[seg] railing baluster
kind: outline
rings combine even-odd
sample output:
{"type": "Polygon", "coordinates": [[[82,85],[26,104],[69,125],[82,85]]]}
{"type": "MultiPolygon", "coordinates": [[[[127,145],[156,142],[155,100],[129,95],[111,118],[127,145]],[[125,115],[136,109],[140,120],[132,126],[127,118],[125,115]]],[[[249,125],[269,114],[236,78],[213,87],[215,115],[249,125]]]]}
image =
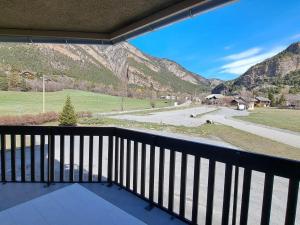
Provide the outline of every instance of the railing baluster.
{"type": "Polygon", "coordinates": [[[16,181],[16,138],[15,134],[12,134],[10,135],[11,139],[11,179],[12,181],[16,181]]]}
{"type": "Polygon", "coordinates": [[[31,182],[35,182],[35,135],[30,135],[31,149],[30,147],[31,151],[31,163],[30,161],[31,165],[31,182]]]}
{"type": "Polygon", "coordinates": [[[250,169],[246,168],[244,170],[243,187],[242,195],[241,208],[240,225],[247,225],[248,219],[249,201],[250,196],[251,180],[252,171],[250,169]]]}
{"type": "Polygon", "coordinates": [[[215,179],[215,168],[216,162],[213,160],[209,160],[209,170],[208,179],[207,196],[206,214],[206,225],[210,225],[212,224],[213,208],[214,193],[215,179]]]}
{"type": "Polygon", "coordinates": [[[99,140],[98,153],[98,182],[101,182],[102,180],[102,163],[103,147],[103,136],[99,136],[99,140]]]}
{"type": "Polygon", "coordinates": [[[165,149],[160,147],[159,164],[159,177],[158,194],[158,204],[161,206],[163,206],[163,197],[164,181],[164,173],[165,157],[165,149]]]}
{"type": "Polygon", "coordinates": [[[141,151],[142,149],[141,156],[141,195],[145,197],[145,193],[146,179],[145,181],[146,173],[146,147],[145,143],[142,143],[142,147],[141,151]]]}
{"type": "Polygon", "coordinates": [[[115,139],[115,176],[114,180],[117,184],[119,180],[119,137],[116,136],[115,139]]]}
{"type": "Polygon", "coordinates": [[[270,221],[270,216],[272,200],[273,185],[274,181],[274,176],[270,174],[266,174],[265,177],[264,186],[263,203],[262,208],[261,225],[269,225],[270,221]]]}
{"type": "Polygon", "coordinates": [[[295,179],[291,179],[289,180],[288,197],[286,210],[285,225],[294,225],[295,223],[296,214],[297,208],[298,195],[299,189],[299,180],[295,179]]]}
{"type": "Polygon", "coordinates": [[[64,163],[65,147],[64,145],[65,141],[65,137],[64,135],[60,135],[60,182],[63,182],[64,180],[64,163]]]}
{"type": "Polygon", "coordinates": [[[131,168],[130,170],[131,166],[131,140],[127,139],[127,149],[126,164],[126,188],[129,189],[130,189],[131,173],[130,175],[131,171],[131,168]]]}
{"type": "Polygon", "coordinates": [[[26,143],[25,136],[23,133],[20,138],[21,138],[21,181],[24,182],[26,181],[26,163],[25,159],[26,155],[26,143]]]}
{"type": "Polygon", "coordinates": [[[195,156],[194,166],[194,170],[193,187],[193,195],[192,218],[192,224],[197,224],[198,218],[198,209],[199,195],[200,177],[200,158],[199,156],[195,156]]]}
{"type": "Polygon", "coordinates": [[[74,176],[74,135],[70,135],[70,165],[69,178],[70,182],[73,182],[74,176]]]}
{"type": "Polygon", "coordinates": [[[89,182],[92,182],[93,178],[93,137],[91,134],[89,137],[89,173],[88,178],[89,182]]]}
{"type": "Polygon", "coordinates": [[[124,140],[125,139],[121,138],[120,143],[120,185],[123,186],[124,186],[124,182],[123,184],[124,180],[123,181],[124,173],[124,140]]]}
{"type": "Polygon", "coordinates": [[[134,144],[133,160],[134,161],[133,164],[133,190],[136,194],[137,192],[137,176],[138,172],[137,174],[138,166],[138,142],[135,141],[134,144]]]}
{"type": "Polygon", "coordinates": [[[48,162],[49,168],[49,172],[50,176],[49,183],[53,183],[54,181],[55,166],[54,162],[55,158],[55,135],[50,135],[50,145],[49,152],[50,156],[48,156],[49,158],[49,164],[48,162]]]}
{"type": "Polygon", "coordinates": [[[45,151],[45,135],[40,135],[40,181],[43,182],[45,181],[44,176],[44,169],[45,163],[44,165],[45,151]]]}
{"type": "Polygon", "coordinates": [[[109,136],[108,151],[108,172],[107,181],[110,183],[112,183],[113,161],[113,136],[109,136]]]}
{"type": "Polygon", "coordinates": [[[236,217],[237,213],[237,205],[238,191],[239,175],[239,167],[237,166],[235,166],[235,172],[234,189],[234,193],[233,206],[232,221],[232,225],[236,225],[237,219],[236,217]]]}
{"type": "Polygon", "coordinates": [[[152,144],[150,148],[150,166],[149,183],[149,198],[150,202],[153,202],[154,200],[154,183],[155,167],[155,146],[152,144]]]}
{"type": "Polygon", "coordinates": [[[179,215],[183,217],[185,217],[185,213],[186,195],[186,186],[187,168],[187,154],[183,153],[182,152],[181,165],[181,173],[180,190],[180,200],[179,215]]]}
{"type": "Polygon", "coordinates": [[[232,167],[234,167],[230,164],[226,164],[225,171],[224,191],[223,200],[222,220],[222,225],[228,225],[229,221],[230,200],[231,191],[232,175],[232,167]]]}
{"type": "Polygon", "coordinates": [[[174,189],[175,171],[175,151],[171,150],[170,151],[170,161],[169,178],[169,188],[168,205],[168,210],[171,212],[173,212],[174,202],[174,189]]]}
{"type": "Polygon", "coordinates": [[[5,134],[1,134],[1,178],[2,182],[6,182],[6,143],[5,134]]]}
{"type": "Polygon", "coordinates": [[[80,146],[79,152],[80,150],[79,155],[79,182],[82,182],[83,180],[83,166],[84,160],[83,162],[84,158],[84,136],[82,135],[80,135],[80,144],[79,148],[80,146]]]}

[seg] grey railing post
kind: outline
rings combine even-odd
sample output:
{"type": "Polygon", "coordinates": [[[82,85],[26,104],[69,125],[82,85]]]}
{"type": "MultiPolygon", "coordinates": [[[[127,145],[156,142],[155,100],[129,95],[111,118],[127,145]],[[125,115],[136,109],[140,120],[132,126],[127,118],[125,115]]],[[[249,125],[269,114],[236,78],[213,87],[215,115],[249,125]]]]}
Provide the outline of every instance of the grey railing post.
{"type": "Polygon", "coordinates": [[[114,133],[116,132],[114,132],[110,135],[109,135],[108,152],[108,171],[107,180],[110,186],[111,184],[112,186],[112,178],[113,162],[113,141],[114,133]]]}

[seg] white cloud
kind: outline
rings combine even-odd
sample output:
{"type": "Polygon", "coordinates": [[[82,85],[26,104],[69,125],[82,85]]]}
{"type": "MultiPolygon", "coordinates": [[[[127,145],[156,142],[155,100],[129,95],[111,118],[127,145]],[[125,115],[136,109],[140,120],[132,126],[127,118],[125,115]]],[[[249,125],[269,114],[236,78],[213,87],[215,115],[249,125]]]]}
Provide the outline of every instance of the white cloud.
{"type": "MultiPolygon", "coordinates": [[[[275,55],[285,49],[285,47],[281,46],[279,46],[265,52],[263,52],[260,50],[258,51],[259,48],[256,48],[250,49],[241,53],[235,54],[236,57],[232,57],[237,59],[238,60],[234,60],[230,63],[226,64],[221,67],[221,73],[229,73],[239,75],[243,74],[245,72],[251,67],[258,63],[262,62],[262,61],[275,55]],[[244,56],[239,59],[238,55],[242,56],[244,56]],[[244,58],[245,55],[249,55],[245,57],[244,58]]],[[[225,57],[228,58],[228,57],[229,56],[225,57]]]]}
{"type": "Polygon", "coordinates": [[[229,50],[233,48],[233,45],[227,45],[229,46],[225,46],[224,49],[225,50],[229,50]]]}
{"type": "Polygon", "coordinates": [[[228,60],[238,60],[249,57],[253,56],[257,54],[261,51],[261,48],[259,48],[255,47],[257,48],[252,48],[242,52],[235,54],[229,55],[223,58],[223,59],[228,60]]]}
{"type": "Polygon", "coordinates": [[[300,33],[299,33],[297,34],[296,34],[290,37],[291,41],[292,40],[300,39],[300,33]]]}

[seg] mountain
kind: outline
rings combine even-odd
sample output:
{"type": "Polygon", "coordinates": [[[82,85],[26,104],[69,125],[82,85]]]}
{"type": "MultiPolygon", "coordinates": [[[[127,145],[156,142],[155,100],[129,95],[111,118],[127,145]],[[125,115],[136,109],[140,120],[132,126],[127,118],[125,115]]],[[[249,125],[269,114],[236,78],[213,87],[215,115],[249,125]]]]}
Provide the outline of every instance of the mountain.
{"type": "Polygon", "coordinates": [[[288,88],[291,93],[295,93],[300,92],[300,42],[296,42],[298,43],[291,44],[288,48],[276,55],[257,64],[253,66],[241,76],[234,80],[228,81],[218,85],[211,91],[214,93],[232,93],[240,90],[243,88],[254,91],[261,92],[266,92],[271,89],[276,91],[274,92],[279,92],[283,88],[288,88]]]}
{"type": "Polygon", "coordinates": [[[150,56],[142,52],[127,42],[123,42],[115,45],[80,45],[66,44],[62,45],[54,44],[26,44],[4,43],[0,43],[0,89],[5,90],[19,90],[24,91],[41,90],[42,86],[42,81],[41,77],[45,75],[47,83],[46,88],[49,91],[60,90],[64,88],[69,88],[93,91],[116,95],[124,95],[140,97],[152,95],[157,95],[165,93],[171,94],[192,95],[196,93],[207,92],[215,86],[215,82],[187,70],[175,62],[167,59],[162,59],[150,56]]]}

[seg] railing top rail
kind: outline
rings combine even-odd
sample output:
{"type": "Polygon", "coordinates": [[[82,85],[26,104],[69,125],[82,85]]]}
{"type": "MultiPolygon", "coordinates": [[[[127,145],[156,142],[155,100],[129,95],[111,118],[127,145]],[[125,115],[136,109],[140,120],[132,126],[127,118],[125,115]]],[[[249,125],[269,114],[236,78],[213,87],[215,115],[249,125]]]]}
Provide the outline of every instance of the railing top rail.
{"type": "Polygon", "coordinates": [[[115,135],[122,138],[127,139],[146,144],[153,145],[167,149],[176,151],[224,163],[235,165],[253,170],[271,174],[277,176],[300,179],[300,161],[286,159],[272,156],[249,152],[227,148],[226,147],[216,146],[170,137],[122,128],[114,127],[82,127],[80,126],[76,127],[54,126],[0,126],[0,134],[33,135],[93,135],[110,136],[115,135]]]}
{"type": "Polygon", "coordinates": [[[50,134],[55,135],[99,135],[106,136],[113,135],[113,133],[115,129],[114,127],[95,127],[73,126],[21,126],[17,126],[1,125],[0,128],[0,133],[4,134],[31,135],[46,135],[50,134]]]}

